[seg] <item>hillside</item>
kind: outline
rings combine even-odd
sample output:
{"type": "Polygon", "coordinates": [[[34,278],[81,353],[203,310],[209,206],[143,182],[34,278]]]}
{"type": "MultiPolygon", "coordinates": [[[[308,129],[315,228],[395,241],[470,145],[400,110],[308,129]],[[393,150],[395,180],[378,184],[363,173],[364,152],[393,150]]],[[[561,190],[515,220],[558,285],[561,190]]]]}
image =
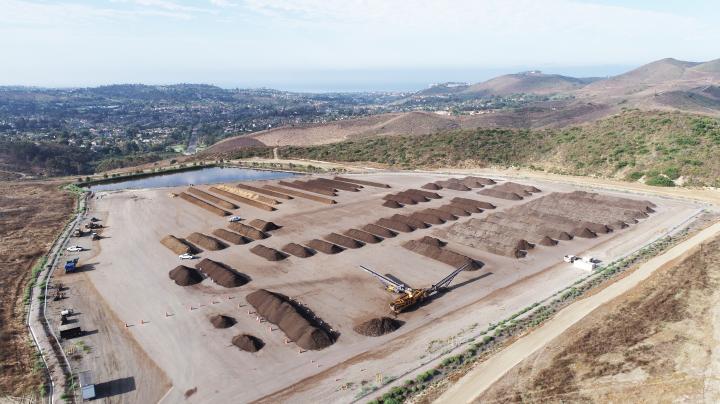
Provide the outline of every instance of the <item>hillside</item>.
{"type": "Polygon", "coordinates": [[[531,94],[546,95],[558,93],[566,93],[580,88],[589,83],[593,79],[583,79],[553,74],[544,74],[540,72],[533,71],[514,74],[510,74],[501,76],[479,83],[472,85],[463,91],[462,94],[480,96],[498,95],[503,96],[514,94],[531,94]]]}
{"type": "MultiPolygon", "coordinates": [[[[562,129],[531,130],[491,129],[458,130],[418,137],[412,136],[376,137],[308,147],[285,146],[279,151],[282,157],[348,162],[372,162],[400,168],[478,167],[489,166],[517,166],[563,174],[601,176],[644,181],[652,185],[673,185],[673,180],[679,184],[720,186],[720,120],[703,116],[658,111],[650,112],[631,110],[589,124],[562,129]]],[[[225,154],[225,157],[247,157],[255,155],[268,155],[266,148],[248,148],[225,154]]]]}

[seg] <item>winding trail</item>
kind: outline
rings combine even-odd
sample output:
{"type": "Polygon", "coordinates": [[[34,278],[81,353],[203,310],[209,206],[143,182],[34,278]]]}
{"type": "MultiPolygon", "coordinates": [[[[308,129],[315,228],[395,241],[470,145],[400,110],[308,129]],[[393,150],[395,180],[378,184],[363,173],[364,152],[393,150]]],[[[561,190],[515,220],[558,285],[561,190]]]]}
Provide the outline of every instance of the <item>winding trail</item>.
{"type": "Polygon", "coordinates": [[[720,221],[669,250],[665,253],[650,260],[629,275],[608,286],[600,292],[567,306],[541,327],[524,336],[508,347],[478,365],[440,396],[434,403],[471,403],[504,375],[524,359],[537,351],[596,309],[629,291],[653,274],[657,269],[674,264],[690,254],[702,244],[720,234],[720,221]]]}

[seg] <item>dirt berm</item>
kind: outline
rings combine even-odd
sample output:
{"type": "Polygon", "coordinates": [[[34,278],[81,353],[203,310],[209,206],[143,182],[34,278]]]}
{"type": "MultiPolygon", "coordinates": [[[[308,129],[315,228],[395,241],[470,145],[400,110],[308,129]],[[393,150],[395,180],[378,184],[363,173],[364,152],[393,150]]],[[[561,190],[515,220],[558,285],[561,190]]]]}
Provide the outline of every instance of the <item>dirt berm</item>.
{"type": "Polygon", "coordinates": [[[224,287],[229,288],[241,286],[249,282],[249,278],[245,275],[238,272],[221,263],[216,262],[206,258],[196,264],[196,268],[202,272],[217,284],[224,287]]]}
{"type": "Polygon", "coordinates": [[[320,350],[333,344],[333,337],[318,324],[309,318],[311,314],[283,295],[261,289],[249,294],[246,298],[249,304],[253,306],[257,313],[271,323],[275,324],[285,333],[288,338],[302,348],[310,350],[320,350]]]}

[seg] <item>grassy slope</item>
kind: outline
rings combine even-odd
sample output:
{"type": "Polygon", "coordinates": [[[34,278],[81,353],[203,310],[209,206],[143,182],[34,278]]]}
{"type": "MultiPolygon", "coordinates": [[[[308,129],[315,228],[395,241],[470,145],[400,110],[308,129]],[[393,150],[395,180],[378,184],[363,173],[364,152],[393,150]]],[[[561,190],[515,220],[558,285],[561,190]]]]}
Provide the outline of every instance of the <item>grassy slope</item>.
{"type": "MultiPolygon", "coordinates": [[[[720,120],[706,117],[672,112],[646,112],[632,110],[585,125],[566,129],[537,131],[500,129],[480,129],[447,132],[423,136],[377,137],[318,146],[281,148],[280,154],[284,157],[350,162],[374,162],[402,168],[509,166],[527,167],[556,173],[637,179],[644,178],[649,184],[662,185],[682,176],[686,184],[720,186],[720,136],[720,120]]],[[[269,154],[265,148],[240,150],[232,153],[232,157],[244,157],[269,154]]]]}

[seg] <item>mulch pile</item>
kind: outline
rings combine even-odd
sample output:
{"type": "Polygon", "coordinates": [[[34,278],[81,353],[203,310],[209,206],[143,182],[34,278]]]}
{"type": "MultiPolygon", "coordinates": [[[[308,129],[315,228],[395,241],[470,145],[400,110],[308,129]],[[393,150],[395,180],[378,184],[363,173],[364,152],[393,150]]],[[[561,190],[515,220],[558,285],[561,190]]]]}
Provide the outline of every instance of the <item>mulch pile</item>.
{"type": "Polygon", "coordinates": [[[452,190],[461,191],[468,191],[471,189],[470,188],[463,184],[463,183],[456,179],[450,179],[452,180],[438,181],[436,183],[444,188],[452,190]]]}
{"type": "Polygon", "coordinates": [[[445,248],[423,242],[423,238],[419,240],[411,240],[403,244],[403,247],[418,254],[444,263],[454,267],[458,267],[469,264],[466,270],[470,271],[478,269],[481,267],[480,263],[466,256],[445,248]]]}
{"type": "Polygon", "coordinates": [[[458,206],[450,204],[446,204],[448,205],[443,205],[437,208],[438,210],[446,212],[458,217],[465,216],[470,216],[470,213],[464,209],[458,206]]]}
{"type": "Polygon", "coordinates": [[[420,195],[430,199],[441,199],[442,197],[438,193],[426,191],[415,189],[409,189],[405,191],[404,192],[404,193],[420,195]]]}
{"type": "Polygon", "coordinates": [[[232,317],[218,314],[209,318],[212,325],[216,328],[228,328],[236,324],[236,320],[232,317]]]}
{"type": "Polygon", "coordinates": [[[483,210],[488,209],[496,209],[495,205],[488,202],[465,198],[460,197],[456,197],[451,200],[452,203],[458,203],[458,204],[474,206],[479,209],[483,210]]]}
{"type": "Polygon", "coordinates": [[[226,248],[227,246],[226,244],[212,237],[203,234],[198,232],[193,232],[186,238],[191,242],[207,250],[214,251],[220,250],[226,248]]]}
{"type": "Polygon", "coordinates": [[[169,272],[169,278],[173,280],[177,285],[182,286],[188,286],[200,283],[203,279],[203,276],[196,269],[180,265],[170,271],[169,272]]]}
{"type": "Polygon", "coordinates": [[[240,245],[253,241],[239,234],[229,231],[225,229],[214,229],[212,234],[220,238],[233,244],[240,245]]]}
{"type": "Polygon", "coordinates": [[[178,196],[182,199],[195,205],[211,212],[217,215],[222,216],[227,216],[231,213],[223,209],[217,207],[213,205],[186,193],[182,192],[178,196]]]}
{"type": "Polygon", "coordinates": [[[336,196],[337,194],[333,191],[326,188],[320,188],[316,186],[313,186],[305,182],[299,181],[288,182],[286,181],[279,181],[278,184],[282,186],[299,189],[299,190],[306,191],[328,196],[336,196]]]}
{"type": "Polygon", "coordinates": [[[254,336],[247,334],[236,335],[232,340],[232,344],[245,351],[250,352],[256,352],[263,348],[265,344],[262,340],[254,336]]]}
{"type": "Polygon", "coordinates": [[[405,223],[385,218],[380,218],[376,223],[377,225],[393,230],[400,232],[404,232],[406,233],[414,231],[414,228],[405,223]]]}
{"type": "Polygon", "coordinates": [[[314,239],[306,243],[307,246],[317,251],[322,252],[326,254],[336,254],[342,252],[343,248],[336,245],[323,240],[318,239],[314,239]]]}
{"type": "Polygon", "coordinates": [[[390,208],[401,208],[404,206],[395,200],[386,200],[382,205],[382,206],[390,208]]]}
{"type": "Polygon", "coordinates": [[[315,254],[309,249],[299,244],[293,243],[289,243],[280,249],[284,252],[300,258],[306,258],[315,254]]]}
{"type": "Polygon", "coordinates": [[[259,244],[251,248],[250,252],[263,258],[269,261],[279,261],[287,258],[287,255],[273,248],[267,247],[263,245],[259,244]]]}
{"type": "Polygon", "coordinates": [[[230,223],[228,227],[235,232],[241,235],[249,238],[253,240],[258,240],[267,238],[269,235],[253,227],[237,222],[233,222],[235,223],[230,223]]]}
{"type": "Polygon", "coordinates": [[[452,221],[457,220],[457,217],[451,213],[442,210],[429,208],[419,212],[434,215],[446,221],[452,221]]]}
{"type": "Polygon", "coordinates": [[[394,201],[400,204],[407,205],[414,205],[418,203],[416,199],[408,195],[394,194],[391,194],[384,196],[383,199],[389,201],[394,201]]]}
{"type": "Polygon", "coordinates": [[[349,237],[335,233],[331,233],[331,234],[324,236],[324,239],[330,242],[346,248],[355,249],[362,247],[365,244],[361,242],[349,237]]]}
{"type": "Polygon", "coordinates": [[[314,350],[319,350],[329,346],[334,342],[333,337],[322,328],[317,325],[317,320],[305,317],[306,310],[299,310],[299,306],[283,295],[261,289],[247,295],[247,300],[249,304],[253,306],[257,313],[271,323],[276,324],[286,335],[290,339],[303,349],[314,350]]]}
{"type": "Polygon", "coordinates": [[[364,187],[362,185],[354,184],[349,183],[341,181],[333,180],[325,178],[317,178],[309,182],[316,184],[322,184],[326,186],[336,188],[340,190],[348,191],[353,192],[360,192],[358,191],[364,187]]]}
{"type": "Polygon", "coordinates": [[[390,188],[390,186],[386,184],[356,179],[336,176],[335,175],[334,180],[338,181],[347,182],[355,184],[363,185],[382,188],[390,188]]]}
{"type": "Polygon", "coordinates": [[[442,189],[442,187],[434,183],[427,183],[421,187],[422,189],[431,190],[438,190],[442,189]]]}
{"type": "Polygon", "coordinates": [[[234,270],[221,263],[206,258],[204,258],[194,266],[217,284],[224,287],[229,288],[241,286],[249,282],[249,277],[234,270]]]}
{"type": "Polygon", "coordinates": [[[193,253],[194,247],[172,235],[168,235],[159,240],[163,245],[178,255],[188,253],[193,253]]]}
{"type": "Polygon", "coordinates": [[[389,218],[390,220],[400,222],[406,224],[414,229],[422,229],[430,227],[430,225],[419,219],[407,216],[396,214],[389,218]]]}
{"type": "Polygon", "coordinates": [[[477,192],[478,194],[491,197],[508,200],[520,200],[524,199],[522,196],[514,192],[506,191],[501,190],[493,188],[488,188],[477,192]]]}
{"type": "Polygon", "coordinates": [[[293,199],[291,196],[281,193],[262,188],[246,185],[241,183],[236,185],[237,188],[243,189],[251,191],[262,194],[268,195],[276,198],[288,200],[293,199]]]}
{"type": "Polygon", "coordinates": [[[437,238],[436,238],[429,236],[425,236],[417,240],[419,242],[430,245],[438,247],[442,247],[446,245],[446,242],[443,241],[437,238]]]}
{"type": "Polygon", "coordinates": [[[429,213],[418,212],[414,212],[409,216],[411,217],[422,221],[428,224],[442,224],[446,222],[445,220],[436,215],[429,213]]]}
{"type": "Polygon", "coordinates": [[[361,230],[355,229],[350,229],[346,231],[345,230],[344,235],[363,242],[373,244],[381,242],[382,238],[367,232],[361,230]]]}
{"type": "Polygon", "coordinates": [[[271,185],[264,185],[263,188],[271,191],[302,198],[315,201],[320,203],[329,204],[335,204],[336,202],[335,200],[314,195],[294,190],[271,185]]]}
{"type": "Polygon", "coordinates": [[[232,210],[239,208],[234,204],[225,200],[194,187],[189,187],[186,192],[193,194],[198,197],[205,199],[207,201],[211,202],[220,207],[225,209],[232,210]]]}
{"type": "Polygon", "coordinates": [[[375,224],[366,224],[362,230],[380,237],[385,238],[390,238],[394,237],[398,234],[386,228],[379,226],[375,224]]]}
{"type": "Polygon", "coordinates": [[[282,228],[276,224],[272,222],[265,221],[260,219],[254,219],[248,223],[251,227],[255,228],[263,232],[267,232],[275,230],[282,228]]]}
{"type": "Polygon", "coordinates": [[[380,317],[378,318],[374,318],[358,325],[353,328],[355,332],[362,335],[376,337],[384,335],[393,332],[401,327],[403,323],[395,319],[388,317],[380,317]]]}

